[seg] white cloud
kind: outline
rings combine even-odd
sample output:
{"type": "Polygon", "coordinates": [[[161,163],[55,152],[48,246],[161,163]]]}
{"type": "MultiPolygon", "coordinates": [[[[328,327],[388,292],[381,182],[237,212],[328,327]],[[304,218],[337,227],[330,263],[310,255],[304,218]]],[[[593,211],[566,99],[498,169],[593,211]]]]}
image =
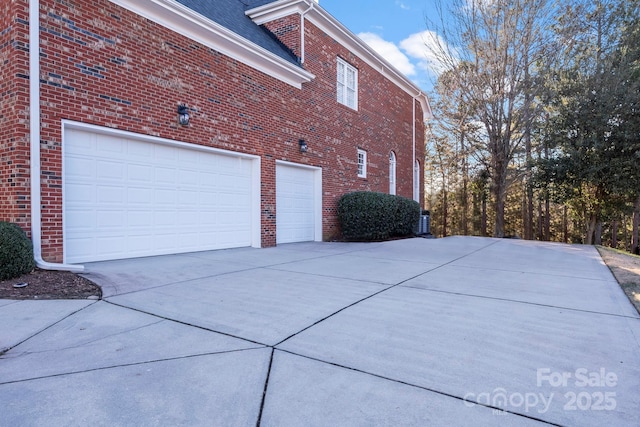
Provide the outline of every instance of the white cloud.
{"type": "Polygon", "coordinates": [[[412,76],[416,74],[416,69],[407,56],[402,52],[398,46],[391,42],[385,40],[377,34],[366,32],[357,35],[374,50],[384,58],[397,69],[405,75],[412,76]]]}
{"type": "Polygon", "coordinates": [[[395,3],[397,5],[402,9],[405,10],[410,10],[410,7],[406,5],[403,1],[399,0],[396,0],[395,3]]]}
{"type": "MultiPolygon", "coordinates": [[[[412,34],[408,37],[400,42],[400,46],[403,51],[412,58],[416,59],[418,68],[431,74],[437,76],[448,68],[438,60],[435,52],[439,52],[439,46],[447,47],[445,41],[435,32],[428,30],[412,34]]],[[[457,55],[454,48],[448,47],[455,60],[457,55]]]]}

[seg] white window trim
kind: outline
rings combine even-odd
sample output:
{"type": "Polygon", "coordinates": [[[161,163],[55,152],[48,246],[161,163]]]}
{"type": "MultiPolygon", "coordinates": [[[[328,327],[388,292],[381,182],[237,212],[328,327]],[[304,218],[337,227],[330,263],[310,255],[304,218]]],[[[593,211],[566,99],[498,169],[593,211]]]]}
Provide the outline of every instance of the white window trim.
{"type": "Polygon", "coordinates": [[[396,184],[397,166],[396,168],[397,162],[397,158],[394,152],[392,150],[389,155],[389,194],[396,195],[396,184]]]}
{"type": "Polygon", "coordinates": [[[346,106],[355,110],[358,110],[358,70],[354,67],[339,57],[337,58],[336,77],[336,85],[337,101],[346,106]],[[348,74],[349,72],[353,73],[353,87],[348,87],[348,74]],[[348,92],[353,91],[353,99],[352,106],[349,102],[348,92]],[[340,78],[340,70],[342,66],[344,68],[343,81],[340,78]],[[344,87],[341,92],[340,87],[344,87]]]}
{"type": "Polygon", "coordinates": [[[362,178],[366,178],[367,174],[367,153],[365,150],[359,149],[357,151],[357,162],[358,170],[357,168],[358,176],[358,177],[362,178]],[[362,157],[362,162],[360,161],[361,159],[362,157]]]}

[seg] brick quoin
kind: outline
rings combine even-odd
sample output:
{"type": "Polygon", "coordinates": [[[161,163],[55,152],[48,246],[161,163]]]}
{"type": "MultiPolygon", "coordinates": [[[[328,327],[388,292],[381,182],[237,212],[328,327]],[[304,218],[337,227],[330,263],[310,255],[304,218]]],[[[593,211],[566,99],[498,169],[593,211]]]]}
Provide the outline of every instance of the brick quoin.
{"type": "MultiPolygon", "coordinates": [[[[416,159],[424,159],[424,125],[420,103],[311,23],[305,21],[305,69],[314,74],[315,79],[298,89],[104,0],[76,0],[69,2],[42,0],[40,6],[41,28],[41,89],[42,249],[44,259],[51,262],[63,262],[62,209],[62,120],[70,120],[259,156],[261,160],[261,209],[262,247],[274,246],[276,242],[275,163],[279,160],[323,168],[323,240],[339,237],[339,226],[336,215],[337,201],[342,194],[358,190],[389,192],[389,153],[394,150],[397,160],[397,195],[413,198],[413,166],[412,137],[416,128],[416,159]],[[336,57],[342,58],[358,70],[358,109],[354,110],[336,102],[336,57]],[[191,109],[191,124],[187,127],[177,126],[176,107],[183,102],[191,109]],[[367,178],[357,178],[357,147],[368,152],[367,178]],[[298,144],[300,138],[307,140],[309,152],[300,154],[298,144]]],[[[16,222],[30,231],[28,64],[28,1],[14,0],[0,5],[0,98],[2,105],[0,112],[0,219],[16,222]]],[[[266,25],[296,54],[300,55],[300,15],[296,14],[266,25]]]]}

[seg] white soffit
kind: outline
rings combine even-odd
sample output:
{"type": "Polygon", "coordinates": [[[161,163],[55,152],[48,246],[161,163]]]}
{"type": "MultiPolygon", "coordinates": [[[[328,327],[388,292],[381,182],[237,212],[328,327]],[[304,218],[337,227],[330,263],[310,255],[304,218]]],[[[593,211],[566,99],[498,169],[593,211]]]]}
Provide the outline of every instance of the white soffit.
{"type": "Polygon", "coordinates": [[[313,74],[283,59],[215,22],[173,0],[110,0],[112,3],[131,11],[156,23],[256,69],[268,75],[300,89],[303,83],[309,82],[316,78],[313,74]]]}
{"type": "Polygon", "coordinates": [[[386,77],[397,86],[420,102],[423,111],[424,121],[428,120],[432,117],[432,113],[427,96],[422,90],[341,23],[326,11],[314,0],[280,0],[246,11],[247,15],[259,25],[294,13],[304,14],[307,19],[366,63],[386,77]]]}

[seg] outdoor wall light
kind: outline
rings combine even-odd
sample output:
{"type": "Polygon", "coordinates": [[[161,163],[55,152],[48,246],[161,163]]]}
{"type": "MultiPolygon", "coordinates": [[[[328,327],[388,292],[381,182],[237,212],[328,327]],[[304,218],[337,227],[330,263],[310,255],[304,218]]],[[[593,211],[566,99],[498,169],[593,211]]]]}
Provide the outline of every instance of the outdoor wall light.
{"type": "Polygon", "coordinates": [[[189,110],[187,106],[183,104],[179,104],[177,112],[178,112],[178,123],[183,126],[188,126],[190,121],[189,110]]]}
{"type": "Polygon", "coordinates": [[[306,141],[303,139],[299,139],[298,144],[299,142],[299,148],[301,153],[306,153],[308,149],[308,147],[306,141]]]}

